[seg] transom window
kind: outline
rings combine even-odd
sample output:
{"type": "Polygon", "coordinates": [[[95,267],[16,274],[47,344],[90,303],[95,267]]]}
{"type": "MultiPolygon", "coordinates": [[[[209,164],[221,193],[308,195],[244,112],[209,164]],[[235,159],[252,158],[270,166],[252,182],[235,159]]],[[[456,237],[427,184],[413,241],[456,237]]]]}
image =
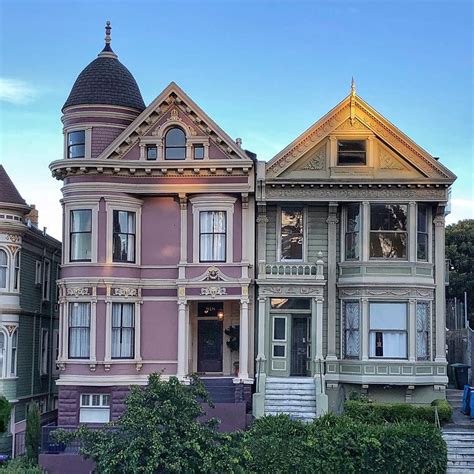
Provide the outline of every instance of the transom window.
{"type": "Polygon", "coordinates": [[[113,303],[112,308],[112,359],[120,359],[122,358],[129,359],[134,357],[134,303],[113,303]]]}
{"type": "Polygon", "coordinates": [[[92,210],[88,209],[82,210],[72,210],[70,213],[70,261],[91,261],[92,239],[92,210]]]}
{"type": "Polygon", "coordinates": [[[127,211],[113,210],[113,262],[124,262],[135,263],[135,244],[136,222],[136,213],[127,211]]]}
{"type": "Polygon", "coordinates": [[[406,303],[377,303],[371,302],[369,306],[370,327],[369,338],[369,355],[373,358],[407,358],[407,307],[406,303]]]}
{"type": "Polygon", "coordinates": [[[351,166],[366,165],[366,145],[365,141],[361,140],[338,140],[338,165],[345,166],[351,166]]]}
{"type": "Polygon", "coordinates": [[[304,212],[303,208],[281,208],[281,229],[280,252],[280,260],[303,260],[304,228],[304,212]]]}
{"type": "Polygon", "coordinates": [[[67,135],[67,158],[85,158],[85,130],[70,132],[67,135]]]}
{"type": "Polygon", "coordinates": [[[6,252],[2,249],[0,249],[0,289],[5,289],[7,286],[7,279],[8,261],[8,257],[6,252]]]}
{"type": "Polygon", "coordinates": [[[227,217],[225,211],[200,211],[200,262],[226,262],[226,223],[227,217]]]}
{"type": "Polygon", "coordinates": [[[88,359],[90,356],[90,303],[82,302],[77,302],[73,303],[69,303],[69,358],[74,359],[88,359]]]}
{"type": "Polygon", "coordinates": [[[407,259],[407,242],[408,238],[407,231],[407,205],[393,204],[371,204],[370,219],[370,258],[407,259]]]}
{"type": "Polygon", "coordinates": [[[428,261],[428,211],[427,206],[418,204],[417,213],[417,260],[422,261],[428,261]]]}
{"type": "Polygon", "coordinates": [[[186,137],[184,132],[181,128],[177,127],[173,127],[166,132],[165,139],[165,159],[172,160],[184,160],[186,157],[186,137]]]}
{"type": "Polygon", "coordinates": [[[360,208],[359,204],[349,204],[346,209],[345,241],[345,260],[358,260],[360,255],[359,246],[360,224],[360,208]]]}

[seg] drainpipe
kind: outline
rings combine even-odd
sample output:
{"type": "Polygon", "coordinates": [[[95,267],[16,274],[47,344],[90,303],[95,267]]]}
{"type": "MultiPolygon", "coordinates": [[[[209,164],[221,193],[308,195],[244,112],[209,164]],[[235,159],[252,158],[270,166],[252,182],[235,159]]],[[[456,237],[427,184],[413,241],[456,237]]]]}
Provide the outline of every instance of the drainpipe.
{"type": "MultiPolygon", "coordinates": [[[[55,291],[53,292],[54,298],[54,302],[51,296],[51,288],[56,290],[57,280],[59,276],[56,271],[56,277],[54,281],[54,286],[52,286],[50,281],[50,324],[49,337],[50,341],[49,346],[49,350],[51,354],[50,367],[48,378],[48,405],[51,406],[52,397],[52,393],[53,369],[55,367],[55,363],[53,350],[54,346],[54,335],[53,331],[54,327],[54,307],[57,302],[55,300],[55,295],[58,293],[55,291]]],[[[55,258],[58,253],[57,249],[53,251],[51,261],[51,268],[57,270],[57,266],[55,264],[55,258]]],[[[53,281],[52,278],[49,280],[53,281]]],[[[53,272],[51,270],[51,275],[53,272]]]]}

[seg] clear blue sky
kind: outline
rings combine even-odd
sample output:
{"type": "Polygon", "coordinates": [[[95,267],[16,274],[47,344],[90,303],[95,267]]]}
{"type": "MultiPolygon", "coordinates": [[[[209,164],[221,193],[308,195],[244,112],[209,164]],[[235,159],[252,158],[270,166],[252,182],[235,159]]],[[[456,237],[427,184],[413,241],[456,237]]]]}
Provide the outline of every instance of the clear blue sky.
{"type": "Polygon", "coordinates": [[[128,1],[0,0],[1,29],[0,98],[0,159],[27,201],[38,204],[41,222],[57,237],[60,232],[59,194],[60,183],[51,178],[47,165],[62,154],[60,110],[77,75],[103,47],[105,19],[112,22],[112,47],[136,78],[146,103],[150,103],[171,80],[175,81],[218,123],[233,137],[242,137],[245,147],[258,153],[260,159],[268,160],[349,93],[351,75],[355,76],[358,94],[402,130],[459,176],[453,191],[453,220],[474,215],[473,166],[473,2],[468,0],[432,1],[401,0],[395,1],[258,1],[207,0],[185,1],[128,1]]]}

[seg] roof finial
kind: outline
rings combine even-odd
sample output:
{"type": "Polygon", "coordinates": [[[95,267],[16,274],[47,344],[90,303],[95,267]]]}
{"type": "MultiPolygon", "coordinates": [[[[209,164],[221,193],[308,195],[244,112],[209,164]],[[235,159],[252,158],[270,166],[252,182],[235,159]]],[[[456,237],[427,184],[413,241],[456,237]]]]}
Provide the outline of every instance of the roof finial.
{"type": "Polygon", "coordinates": [[[110,21],[106,21],[105,32],[106,33],[105,38],[105,45],[103,49],[99,55],[99,57],[104,57],[117,58],[117,56],[113,51],[110,45],[111,41],[111,30],[110,21]]]}
{"type": "Polygon", "coordinates": [[[105,41],[106,45],[110,44],[111,40],[111,38],[110,34],[111,30],[110,21],[106,21],[105,32],[106,32],[105,41]]]}
{"type": "Polygon", "coordinates": [[[356,93],[356,87],[354,78],[352,75],[351,86],[351,96],[354,97],[355,97],[356,93]]]}

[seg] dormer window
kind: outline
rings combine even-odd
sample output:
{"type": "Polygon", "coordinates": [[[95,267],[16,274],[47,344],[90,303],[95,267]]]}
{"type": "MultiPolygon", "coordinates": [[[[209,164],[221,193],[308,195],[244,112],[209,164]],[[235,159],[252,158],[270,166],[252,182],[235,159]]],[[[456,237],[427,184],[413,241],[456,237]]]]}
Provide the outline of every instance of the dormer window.
{"type": "Polygon", "coordinates": [[[85,130],[80,131],[75,131],[67,133],[67,157],[72,159],[79,158],[85,158],[85,130]]]}
{"type": "Polygon", "coordinates": [[[182,160],[186,159],[186,137],[184,132],[181,128],[177,127],[173,127],[166,132],[165,139],[165,159],[170,160],[182,160]]]}
{"type": "Polygon", "coordinates": [[[148,145],[146,148],[146,156],[147,160],[157,160],[157,146],[155,145],[148,145]]]}
{"type": "Polygon", "coordinates": [[[337,162],[339,166],[357,166],[366,165],[366,144],[364,140],[338,140],[338,160],[337,162]]]}
{"type": "Polygon", "coordinates": [[[193,149],[193,153],[194,159],[204,159],[204,146],[202,145],[194,145],[193,149]]]}

